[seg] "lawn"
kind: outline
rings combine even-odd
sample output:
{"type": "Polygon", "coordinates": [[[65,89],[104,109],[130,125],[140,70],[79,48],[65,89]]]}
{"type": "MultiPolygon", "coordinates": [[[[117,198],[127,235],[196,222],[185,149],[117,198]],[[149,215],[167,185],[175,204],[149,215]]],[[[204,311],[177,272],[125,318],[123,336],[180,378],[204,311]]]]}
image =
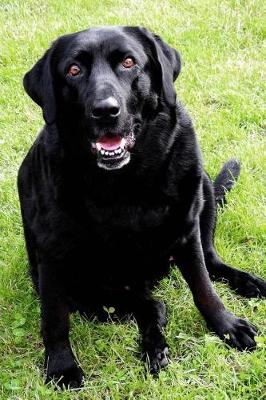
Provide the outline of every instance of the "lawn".
{"type": "Polygon", "coordinates": [[[159,400],[243,399],[252,400],[266,399],[266,302],[258,299],[247,300],[235,295],[222,283],[214,284],[227,307],[241,317],[249,319],[260,328],[257,351],[250,353],[240,353],[228,347],[208,331],[202,318],[193,303],[191,294],[178,271],[173,269],[172,276],[161,283],[154,295],[167,303],[169,322],[165,332],[171,351],[171,362],[168,368],[161,372],[159,380],[147,375],[140,359],[137,326],[133,321],[119,324],[113,322],[102,324],[96,321],[85,322],[77,315],[72,316],[71,338],[75,352],[86,374],[86,385],[80,392],[57,392],[43,384],[43,347],[39,332],[39,303],[27,274],[27,263],[16,186],[16,178],[18,167],[43,123],[40,110],[24,92],[21,83],[23,75],[44,52],[51,42],[59,35],[99,25],[142,25],[161,35],[166,41],[181,52],[183,63],[182,72],[176,83],[177,94],[192,115],[204,156],[206,168],[213,178],[223,163],[231,157],[236,157],[241,161],[242,171],[238,183],[228,197],[228,205],[219,214],[216,238],[216,245],[221,255],[228,263],[266,278],[265,249],[266,220],[265,187],[266,178],[265,141],[265,104],[266,100],[265,47],[266,25],[262,17],[265,0],[209,0],[165,1],[143,0],[93,0],[0,0],[0,78],[1,86],[0,109],[0,373],[0,400],[76,399],[97,400],[159,400]]]}

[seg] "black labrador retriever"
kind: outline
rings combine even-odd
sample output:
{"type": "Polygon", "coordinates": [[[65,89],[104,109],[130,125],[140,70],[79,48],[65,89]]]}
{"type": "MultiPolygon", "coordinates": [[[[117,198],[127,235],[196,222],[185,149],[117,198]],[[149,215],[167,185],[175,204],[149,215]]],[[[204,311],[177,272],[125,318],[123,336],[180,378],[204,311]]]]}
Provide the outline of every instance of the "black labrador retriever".
{"type": "Polygon", "coordinates": [[[25,76],[24,87],[29,96],[42,108],[45,125],[23,162],[19,171],[18,184],[25,235],[32,279],[41,301],[41,328],[45,349],[45,363],[47,371],[47,382],[53,379],[59,380],[59,386],[80,387],[83,381],[83,372],[74,357],[69,340],[69,313],[77,310],[85,315],[97,315],[101,320],[105,317],[103,307],[113,306],[119,314],[130,313],[134,315],[141,333],[143,353],[148,360],[150,371],[156,373],[168,363],[168,350],[162,329],[166,323],[165,305],[153,299],[151,291],[161,278],[168,274],[171,262],[178,265],[193,294],[195,303],[212,331],[232,346],[242,350],[255,348],[256,328],[246,321],[238,318],[226,310],[209,279],[223,279],[240,294],[247,297],[266,296],[266,282],[260,278],[233,268],[221,261],[214,248],[213,239],[217,204],[223,203],[226,190],[230,189],[239,172],[239,163],[233,159],[227,162],[213,184],[203,168],[201,154],[190,117],[176,98],[174,82],[180,71],[180,55],[159,37],[140,27],[107,27],[90,29],[60,37],[25,76]]]}

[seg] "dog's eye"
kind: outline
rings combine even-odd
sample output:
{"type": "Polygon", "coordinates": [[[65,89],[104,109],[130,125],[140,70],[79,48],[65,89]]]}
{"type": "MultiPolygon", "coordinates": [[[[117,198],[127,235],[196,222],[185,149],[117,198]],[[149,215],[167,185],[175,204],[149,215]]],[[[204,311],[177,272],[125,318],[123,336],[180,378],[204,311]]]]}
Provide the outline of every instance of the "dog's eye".
{"type": "Polygon", "coordinates": [[[134,66],[135,64],[134,60],[130,57],[128,57],[124,59],[122,63],[123,67],[126,68],[130,68],[134,66]]]}
{"type": "Polygon", "coordinates": [[[74,64],[73,64],[69,67],[68,71],[68,75],[72,76],[76,76],[80,74],[81,70],[78,65],[74,64]]]}

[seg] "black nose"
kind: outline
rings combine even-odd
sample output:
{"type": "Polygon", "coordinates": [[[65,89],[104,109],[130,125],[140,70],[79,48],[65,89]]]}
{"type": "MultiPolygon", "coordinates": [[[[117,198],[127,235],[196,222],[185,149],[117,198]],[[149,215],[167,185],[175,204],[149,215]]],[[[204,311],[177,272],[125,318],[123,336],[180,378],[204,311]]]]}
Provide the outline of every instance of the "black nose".
{"type": "Polygon", "coordinates": [[[120,107],[118,101],[113,97],[107,97],[109,98],[94,101],[91,111],[91,114],[93,118],[100,119],[106,117],[116,118],[120,113],[120,107]]]}

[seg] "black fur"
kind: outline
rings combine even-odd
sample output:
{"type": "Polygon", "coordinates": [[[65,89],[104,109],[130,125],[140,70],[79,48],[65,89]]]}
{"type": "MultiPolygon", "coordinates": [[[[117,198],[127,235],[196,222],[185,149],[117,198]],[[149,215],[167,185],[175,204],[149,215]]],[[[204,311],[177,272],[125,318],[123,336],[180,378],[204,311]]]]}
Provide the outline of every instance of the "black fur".
{"type": "Polygon", "coordinates": [[[97,314],[101,320],[105,315],[104,306],[113,306],[119,314],[133,313],[139,326],[144,354],[148,359],[151,372],[156,373],[167,364],[168,349],[162,330],[166,323],[165,306],[152,298],[151,291],[155,284],[169,272],[169,258],[174,259],[191,289],[197,306],[203,315],[208,325],[219,337],[240,350],[255,348],[256,329],[246,321],[237,318],[226,310],[212,286],[210,278],[225,278],[235,290],[247,297],[266,296],[266,281],[225,265],[216,254],[213,243],[216,208],[216,202],[221,203],[227,189],[231,188],[231,175],[236,178],[239,172],[236,161],[225,166],[213,185],[203,168],[200,151],[190,118],[176,97],[174,82],[180,71],[180,55],[160,39],[143,28],[133,27],[108,27],[88,30],[59,38],[24,78],[25,91],[42,107],[46,123],[19,169],[18,184],[26,242],[33,282],[41,301],[41,323],[48,380],[60,379],[59,386],[79,387],[83,380],[83,373],[76,361],[69,344],[69,312],[78,310],[85,315],[97,314]],[[106,160],[94,145],[106,139],[123,137],[127,143],[123,157],[106,160]],[[92,111],[107,100],[104,117],[100,118],[92,111]],[[108,100],[115,99],[119,107],[119,115],[114,115],[108,100]],[[76,76],[70,76],[69,67],[75,63],[82,71],[76,76]],[[123,58],[131,57],[135,64],[130,68],[122,67],[123,58]]]}
{"type": "Polygon", "coordinates": [[[240,173],[240,164],[237,160],[233,159],[232,159],[227,162],[224,165],[222,169],[218,175],[215,179],[214,184],[214,189],[216,204],[221,206],[225,204],[226,200],[225,196],[227,192],[231,190],[235,182],[238,178],[240,173]]]}

